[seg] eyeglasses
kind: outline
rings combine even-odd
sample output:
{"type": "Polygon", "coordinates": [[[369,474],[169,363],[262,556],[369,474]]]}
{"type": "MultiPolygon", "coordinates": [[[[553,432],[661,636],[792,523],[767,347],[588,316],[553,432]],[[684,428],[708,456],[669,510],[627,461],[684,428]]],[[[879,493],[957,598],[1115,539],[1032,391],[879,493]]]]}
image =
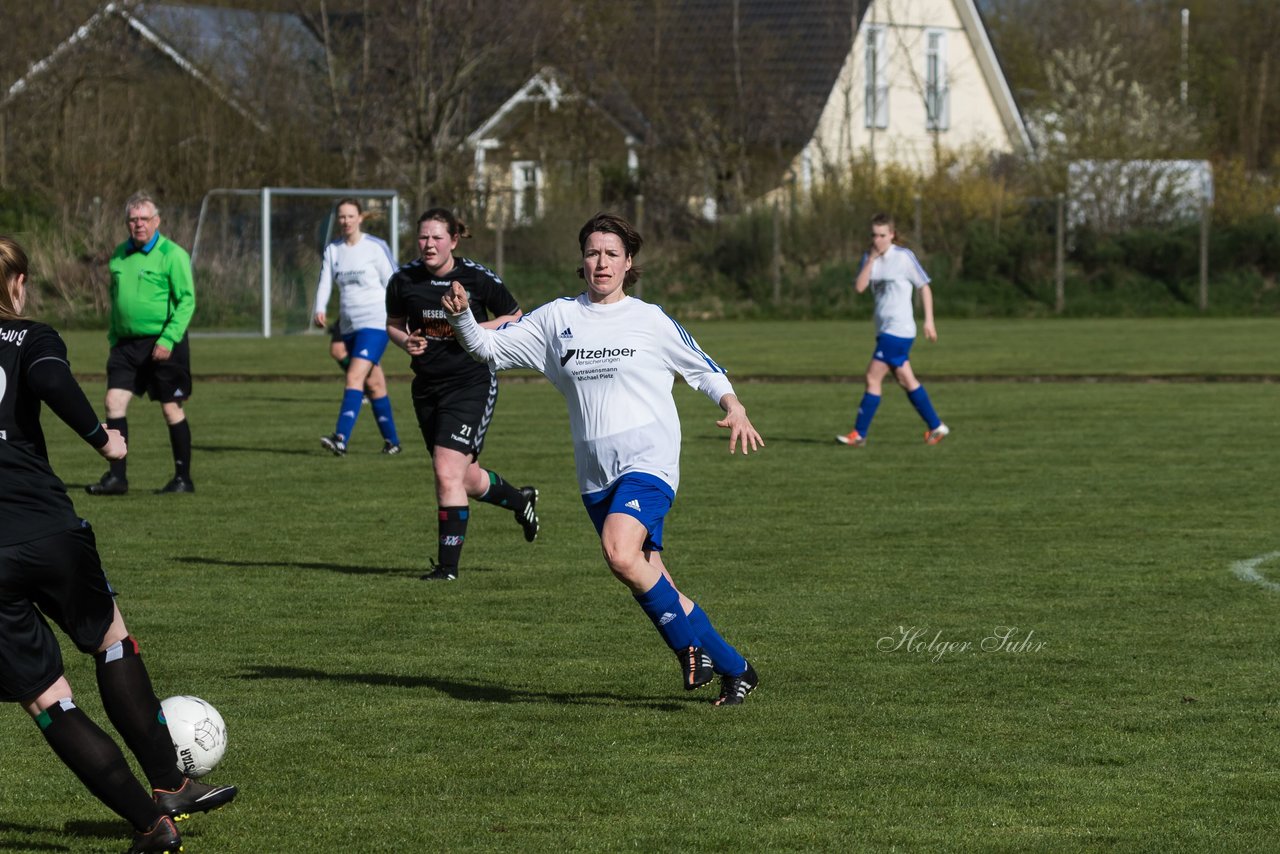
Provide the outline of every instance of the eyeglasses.
{"type": "Polygon", "coordinates": [[[155,215],[144,217],[130,217],[125,221],[130,225],[147,223],[155,219],[155,215]]]}

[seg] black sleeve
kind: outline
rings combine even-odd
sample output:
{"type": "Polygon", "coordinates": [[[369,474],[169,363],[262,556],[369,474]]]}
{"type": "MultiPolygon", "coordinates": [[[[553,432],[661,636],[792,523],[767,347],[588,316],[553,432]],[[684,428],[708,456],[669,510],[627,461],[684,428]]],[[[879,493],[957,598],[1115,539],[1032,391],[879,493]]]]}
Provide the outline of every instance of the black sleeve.
{"type": "Polygon", "coordinates": [[[385,306],[388,317],[406,317],[406,311],[400,293],[399,283],[401,278],[398,273],[392,276],[388,283],[385,294],[385,306]]]}
{"type": "Polygon", "coordinates": [[[26,377],[28,387],[62,420],[87,442],[96,448],[100,448],[107,444],[108,437],[82,390],[74,379],[67,361],[55,355],[45,355],[33,361],[27,368],[26,377]]]}
{"type": "Polygon", "coordinates": [[[520,310],[518,302],[500,279],[493,275],[482,273],[480,278],[485,284],[485,305],[492,317],[498,317],[513,314],[520,310]]]}

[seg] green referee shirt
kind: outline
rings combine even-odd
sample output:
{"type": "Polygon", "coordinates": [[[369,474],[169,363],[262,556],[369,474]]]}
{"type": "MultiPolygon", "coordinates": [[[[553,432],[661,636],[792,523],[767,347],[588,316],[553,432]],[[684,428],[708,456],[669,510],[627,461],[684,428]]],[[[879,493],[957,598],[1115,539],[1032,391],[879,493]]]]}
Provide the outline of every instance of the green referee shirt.
{"type": "Polygon", "coordinates": [[[184,336],[195,309],[195,294],[189,254],[181,247],[158,232],[146,246],[138,248],[128,239],[116,248],[109,262],[111,310],[108,338],[112,347],[122,338],[159,336],[157,344],[171,351],[184,336]]]}

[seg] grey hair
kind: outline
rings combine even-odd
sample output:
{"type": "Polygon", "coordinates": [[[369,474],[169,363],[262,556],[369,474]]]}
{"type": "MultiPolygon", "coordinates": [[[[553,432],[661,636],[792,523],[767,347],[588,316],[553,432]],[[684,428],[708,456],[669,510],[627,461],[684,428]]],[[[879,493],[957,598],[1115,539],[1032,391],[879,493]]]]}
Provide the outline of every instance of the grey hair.
{"type": "Polygon", "coordinates": [[[127,218],[132,210],[149,203],[153,208],[157,216],[160,212],[159,207],[154,198],[147,191],[138,191],[129,197],[125,204],[125,213],[127,218]]]}

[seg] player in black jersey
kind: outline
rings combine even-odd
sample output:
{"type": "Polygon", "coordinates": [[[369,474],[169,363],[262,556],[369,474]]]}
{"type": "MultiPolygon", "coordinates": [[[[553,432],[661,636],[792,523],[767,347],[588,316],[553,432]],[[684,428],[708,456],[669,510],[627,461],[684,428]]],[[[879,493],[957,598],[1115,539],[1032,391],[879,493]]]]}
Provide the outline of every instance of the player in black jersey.
{"type": "Polygon", "coordinates": [[[499,392],[495,373],[488,366],[472,359],[455,339],[440,300],[455,281],[467,289],[477,321],[492,329],[519,318],[522,313],[512,294],[493,272],[469,259],[453,255],[459,238],[469,236],[466,227],[446,208],[432,208],[418,219],[419,259],[401,267],[387,284],[387,327],[391,341],[411,354],[413,371],[412,396],[418,422],[433,463],[438,505],[438,563],[422,580],[455,580],[469,516],[468,497],[512,510],[528,542],[535,540],[539,529],[536,512],[537,490],[531,486],[514,488],[496,472],[479,467],[478,460],[499,392]]]}
{"type": "Polygon", "coordinates": [[[173,819],[223,806],[236,796],[236,788],[206,785],[184,777],[136,640],[129,635],[100,562],[93,533],[88,523],[78,518],[64,485],[51,468],[39,418],[42,402],[107,460],[123,460],[128,449],[120,431],[102,425],[70,372],[65,344],[50,326],[23,318],[28,260],[19,244],[0,236],[0,701],[19,703],[31,716],[56,754],[100,801],[131,823],[135,830],[132,852],[178,851],[182,843],[173,819]],[[138,783],[116,742],[75,706],[58,645],[47,620],[60,626],[80,650],[95,657],[97,680],[104,709],[148,778],[151,794],[138,783]]]}

